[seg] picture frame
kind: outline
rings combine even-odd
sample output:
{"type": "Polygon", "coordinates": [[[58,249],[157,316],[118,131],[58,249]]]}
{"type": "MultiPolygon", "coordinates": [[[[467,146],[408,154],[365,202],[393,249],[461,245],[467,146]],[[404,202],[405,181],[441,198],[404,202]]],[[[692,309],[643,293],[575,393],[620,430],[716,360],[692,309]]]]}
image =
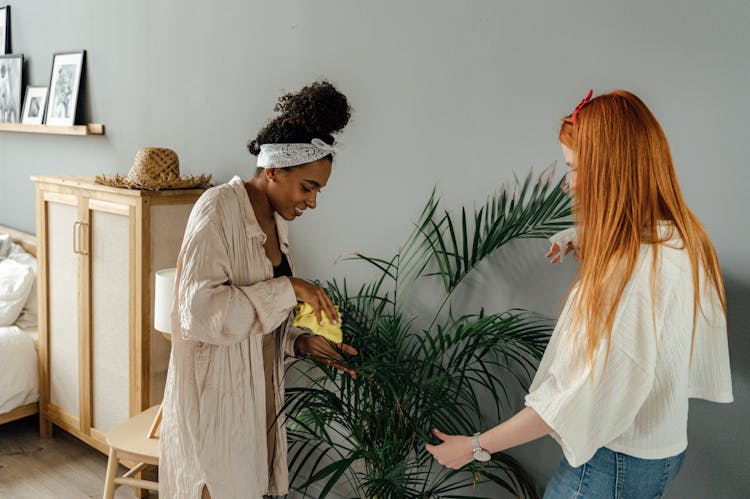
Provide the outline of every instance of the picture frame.
{"type": "Polygon", "coordinates": [[[21,111],[23,54],[12,54],[10,55],[0,55],[0,123],[16,123],[20,122],[21,111]]]}
{"type": "Polygon", "coordinates": [[[44,116],[48,92],[48,87],[42,86],[33,86],[27,85],[23,103],[23,107],[21,123],[25,124],[38,125],[43,123],[44,116]]]}
{"type": "Polygon", "coordinates": [[[0,7],[0,55],[5,55],[11,53],[10,24],[10,5],[0,7]]]}
{"type": "Polygon", "coordinates": [[[79,92],[85,59],[85,51],[78,51],[74,52],[68,52],[54,53],[53,58],[44,123],[53,126],[71,126],[75,124],[76,113],[79,92]]]}

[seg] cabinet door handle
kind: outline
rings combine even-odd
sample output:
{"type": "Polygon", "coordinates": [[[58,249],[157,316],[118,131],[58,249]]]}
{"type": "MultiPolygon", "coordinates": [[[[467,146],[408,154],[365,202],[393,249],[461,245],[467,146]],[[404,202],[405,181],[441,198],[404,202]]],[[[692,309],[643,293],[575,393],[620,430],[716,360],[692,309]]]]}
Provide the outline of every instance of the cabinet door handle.
{"type": "Polygon", "coordinates": [[[79,222],[80,231],[79,244],[79,253],[83,255],[89,255],[88,248],[89,244],[88,229],[88,222],[79,222]]]}
{"type": "Polygon", "coordinates": [[[80,255],[80,234],[79,227],[81,223],[80,221],[75,221],[73,227],[73,252],[80,255]]]}

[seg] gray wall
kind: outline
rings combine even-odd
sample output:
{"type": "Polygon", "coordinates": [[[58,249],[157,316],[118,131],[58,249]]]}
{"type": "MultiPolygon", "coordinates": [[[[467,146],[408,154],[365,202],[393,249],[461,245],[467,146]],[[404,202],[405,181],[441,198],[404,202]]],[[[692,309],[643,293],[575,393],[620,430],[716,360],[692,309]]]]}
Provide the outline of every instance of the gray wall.
{"type": "MultiPolygon", "coordinates": [[[[352,263],[333,263],[345,251],[358,250],[374,255],[390,255],[409,231],[413,218],[436,183],[448,207],[480,202],[516,171],[523,174],[531,164],[539,169],[561,158],[555,134],[559,121],[592,86],[596,93],[622,87],[636,92],[651,106],[669,137],[684,195],[715,241],[727,282],[735,403],[727,406],[693,401],[689,426],[690,447],[684,471],[678,478],[671,497],[742,497],[750,490],[747,418],[750,413],[749,341],[750,266],[746,260],[750,239],[747,225],[749,175],[747,118],[750,114],[750,5],[747,0],[630,2],[569,0],[565,2],[336,0],[256,1],[101,1],[11,0],[13,48],[27,57],[28,83],[40,85],[48,83],[52,52],[85,48],[88,52],[84,105],[88,120],[107,125],[107,136],[87,138],[2,133],[0,137],[0,223],[34,232],[34,196],[29,174],[126,173],[138,147],[149,145],[169,146],[179,152],[183,173],[212,172],[218,182],[253,171],[244,144],[270,116],[276,96],[322,76],[333,80],[350,98],[357,112],[340,140],[346,145],[316,210],[291,227],[299,267],[303,276],[364,278],[366,274],[352,263]]],[[[526,262],[531,277],[517,278],[514,258],[498,259],[467,287],[467,293],[491,308],[519,304],[554,315],[573,269],[571,263],[555,270],[543,263],[544,244],[534,246],[539,262],[526,262]]],[[[549,477],[560,455],[557,445],[547,439],[514,451],[542,483],[549,477]]]]}

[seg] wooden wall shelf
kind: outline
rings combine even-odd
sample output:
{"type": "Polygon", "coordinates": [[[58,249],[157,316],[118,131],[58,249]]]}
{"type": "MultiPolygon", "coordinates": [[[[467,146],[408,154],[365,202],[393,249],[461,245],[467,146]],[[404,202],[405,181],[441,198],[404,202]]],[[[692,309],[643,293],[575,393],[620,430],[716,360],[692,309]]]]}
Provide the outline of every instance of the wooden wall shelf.
{"type": "Polygon", "coordinates": [[[91,123],[83,125],[67,126],[33,125],[14,123],[0,123],[0,132],[9,132],[30,133],[45,134],[68,135],[80,136],[97,135],[104,135],[105,131],[104,125],[91,123]]]}

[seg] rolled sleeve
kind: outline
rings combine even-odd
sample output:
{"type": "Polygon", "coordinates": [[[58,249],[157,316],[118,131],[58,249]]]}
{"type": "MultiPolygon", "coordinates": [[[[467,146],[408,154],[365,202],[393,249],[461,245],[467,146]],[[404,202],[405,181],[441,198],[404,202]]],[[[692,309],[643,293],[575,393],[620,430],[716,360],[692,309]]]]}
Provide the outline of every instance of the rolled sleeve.
{"type": "Polygon", "coordinates": [[[187,240],[181,253],[177,269],[177,296],[179,325],[183,338],[214,344],[230,344],[241,340],[252,334],[268,334],[283,322],[296,304],[296,298],[289,278],[282,277],[258,282],[244,287],[233,284],[230,260],[226,250],[221,243],[222,239],[214,225],[207,224],[187,240]]]}
{"type": "Polygon", "coordinates": [[[305,334],[309,334],[308,331],[298,327],[289,325],[285,330],[282,342],[281,341],[285,359],[297,358],[294,347],[297,338],[305,334]]]}
{"type": "MultiPolygon", "coordinates": [[[[560,445],[571,466],[577,467],[588,461],[596,451],[622,434],[632,423],[647,397],[653,383],[653,377],[627,355],[614,346],[603,370],[598,369],[591,379],[591,369],[580,369],[568,375],[549,374],[537,388],[526,396],[525,405],[535,410],[553,431],[552,436],[560,445]]],[[[603,354],[597,363],[604,360],[603,354]]]]}

